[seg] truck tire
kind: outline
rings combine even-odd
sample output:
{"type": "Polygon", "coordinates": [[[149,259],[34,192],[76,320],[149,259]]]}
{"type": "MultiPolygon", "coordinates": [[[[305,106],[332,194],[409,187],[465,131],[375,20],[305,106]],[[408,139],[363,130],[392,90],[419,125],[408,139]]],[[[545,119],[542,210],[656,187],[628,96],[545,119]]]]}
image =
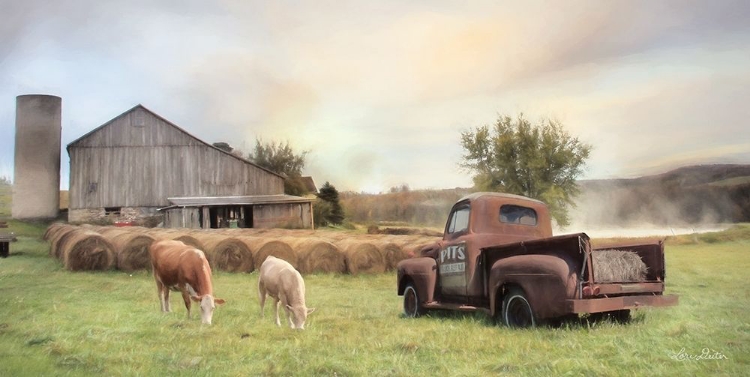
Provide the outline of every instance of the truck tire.
{"type": "Polygon", "coordinates": [[[503,298],[501,315],[503,323],[508,327],[517,328],[523,328],[534,327],[536,323],[535,317],[532,309],[527,299],[523,290],[517,287],[511,287],[507,292],[503,298]]]}
{"type": "Polygon", "coordinates": [[[404,311],[404,315],[411,318],[418,317],[424,313],[424,309],[420,305],[420,298],[418,293],[413,283],[408,283],[405,288],[403,296],[404,298],[403,307],[404,311]]]}

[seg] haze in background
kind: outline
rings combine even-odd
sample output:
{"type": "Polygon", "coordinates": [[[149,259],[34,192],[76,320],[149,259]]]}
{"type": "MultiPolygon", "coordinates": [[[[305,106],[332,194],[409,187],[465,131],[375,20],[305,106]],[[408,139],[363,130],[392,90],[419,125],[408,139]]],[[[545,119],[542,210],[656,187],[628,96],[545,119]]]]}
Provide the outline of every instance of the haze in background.
{"type": "MultiPolygon", "coordinates": [[[[40,92],[63,97],[63,146],[139,103],[207,142],[225,141],[248,152],[256,139],[288,141],[298,150],[311,150],[305,173],[313,176],[318,186],[328,180],[340,190],[379,192],[406,183],[413,189],[470,187],[471,176],[457,168],[461,155],[459,131],[494,122],[498,114],[557,117],[572,134],[595,146],[584,178],[631,177],[687,164],[715,162],[750,163],[750,69],[750,3],[745,1],[613,1],[531,2],[475,1],[471,2],[335,1],[105,1],[85,0],[65,2],[31,1],[3,1],[0,16],[0,176],[12,176],[15,96],[40,92]]],[[[67,189],[69,158],[62,152],[62,187],[67,189]]]]}

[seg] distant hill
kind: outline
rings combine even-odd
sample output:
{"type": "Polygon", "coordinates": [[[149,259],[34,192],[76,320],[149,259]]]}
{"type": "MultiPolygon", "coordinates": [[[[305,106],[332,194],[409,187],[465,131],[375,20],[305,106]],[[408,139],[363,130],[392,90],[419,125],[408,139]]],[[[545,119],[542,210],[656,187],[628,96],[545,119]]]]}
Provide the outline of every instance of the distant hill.
{"type": "MultiPolygon", "coordinates": [[[[750,222],[750,165],[700,165],[680,168],[661,174],[629,179],[584,180],[579,182],[583,193],[577,198],[578,205],[571,213],[573,223],[587,228],[609,226],[637,226],[648,225],[669,226],[724,222],[750,222]]],[[[399,222],[442,227],[451,207],[458,199],[472,191],[469,187],[440,190],[419,190],[377,194],[363,194],[347,192],[341,194],[341,201],[349,220],[360,223],[399,222]]]]}
{"type": "Polygon", "coordinates": [[[588,180],[579,182],[583,193],[577,200],[578,206],[571,214],[575,222],[584,226],[603,225],[631,225],[635,223],[661,225],[680,225],[725,222],[750,222],[750,165],[699,165],[680,168],[661,174],[628,179],[588,180]]]}

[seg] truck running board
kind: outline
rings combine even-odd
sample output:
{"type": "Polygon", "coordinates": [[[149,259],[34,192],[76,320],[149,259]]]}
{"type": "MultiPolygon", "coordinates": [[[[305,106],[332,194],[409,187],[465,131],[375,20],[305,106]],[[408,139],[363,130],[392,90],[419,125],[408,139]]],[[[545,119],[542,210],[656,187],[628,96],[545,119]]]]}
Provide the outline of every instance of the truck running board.
{"type": "Polygon", "coordinates": [[[433,301],[433,302],[426,303],[421,306],[425,309],[435,309],[452,310],[468,312],[482,311],[488,314],[491,312],[488,308],[472,306],[468,305],[461,304],[443,303],[433,301]]]}

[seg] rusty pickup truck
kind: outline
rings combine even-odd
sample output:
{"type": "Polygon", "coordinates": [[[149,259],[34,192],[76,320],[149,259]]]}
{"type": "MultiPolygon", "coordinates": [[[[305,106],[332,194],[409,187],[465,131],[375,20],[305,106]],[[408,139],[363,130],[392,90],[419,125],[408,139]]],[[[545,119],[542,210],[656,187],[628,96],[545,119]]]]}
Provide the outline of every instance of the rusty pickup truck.
{"type": "Polygon", "coordinates": [[[403,297],[403,309],[406,316],[416,317],[431,309],[471,311],[483,311],[510,327],[531,327],[548,320],[566,318],[586,313],[612,316],[617,319],[628,320],[631,308],[677,305],[677,295],[665,295],[665,263],[663,242],[610,246],[606,250],[617,250],[637,256],[644,272],[639,278],[603,279],[604,272],[597,274],[595,258],[602,249],[593,249],[586,233],[552,236],[551,221],[547,207],[543,202],[516,195],[496,193],[474,193],[461,199],[452,207],[441,241],[420,249],[419,256],[401,261],[397,267],[397,294],[403,297]]]}

